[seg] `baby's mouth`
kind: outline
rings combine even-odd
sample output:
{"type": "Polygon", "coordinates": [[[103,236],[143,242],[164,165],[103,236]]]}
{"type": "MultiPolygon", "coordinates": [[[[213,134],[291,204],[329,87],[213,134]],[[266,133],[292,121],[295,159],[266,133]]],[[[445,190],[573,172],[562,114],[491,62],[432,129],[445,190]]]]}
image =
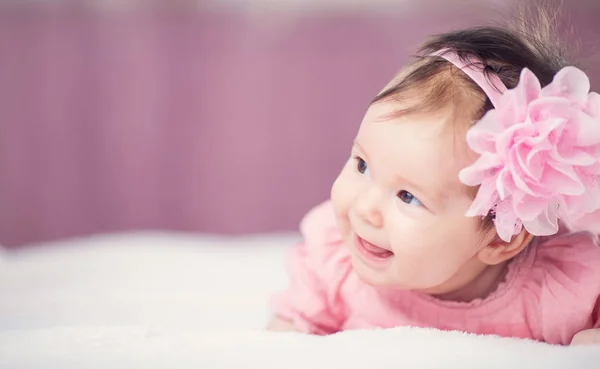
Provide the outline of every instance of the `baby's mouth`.
{"type": "Polygon", "coordinates": [[[357,236],[357,240],[360,245],[364,248],[364,250],[368,252],[377,258],[386,259],[394,255],[392,251],[382,248],[373,244],[368,241],[365,240],[359,236],[357,236]]]}

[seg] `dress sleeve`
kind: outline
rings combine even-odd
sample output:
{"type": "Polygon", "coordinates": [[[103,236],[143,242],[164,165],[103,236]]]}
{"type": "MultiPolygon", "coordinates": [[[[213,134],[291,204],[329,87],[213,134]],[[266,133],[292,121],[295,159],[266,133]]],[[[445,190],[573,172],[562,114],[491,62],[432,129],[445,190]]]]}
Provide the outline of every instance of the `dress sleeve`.
{"type": "Polygon", "coordinates": [[[326,202],[311,210],[303,219],[301,223],[301,232],[303,236],[303,242],[292,247],[287,256],[287,268],[289,279],[289,283],[286,289],[273,297],[271,307],[276,316],[291,321],[297,329],[307,333],[318,334],[328,334],[340,331],[345,319],[344,304],[340,295],[340,290],[351,267],[350,261],[337,227],[331,202],[326,202]]]}
{"type": "Polygon", "coordinates": [[[593,323],[593,328],[598,329],[600,329],[600,296],[599,296],[596,302],[595,308],[592,315],[593,323]]]}
{"type": "Polygon", "coordinates": [[[576,333],[584,329],[600,327],[599,317],[600,277],[600,248],[597,243],[596,237],[587,232],[577,232],[560,235],[538,245],[536,261],[526,287],[530,293],[530,297],[526,302],[532,306],[537,306],[535,316],[541,330],[541,337],[547,342],[553,343],[568,344],[576,333]]]}
{"type": "Polygon", "coordinates": [[[600,210],[595,212],[587,214],[579,219],[575,221],[569,223],[565,223],[566,227],[573,232],[587,231],[600,236],[600,210]]]}

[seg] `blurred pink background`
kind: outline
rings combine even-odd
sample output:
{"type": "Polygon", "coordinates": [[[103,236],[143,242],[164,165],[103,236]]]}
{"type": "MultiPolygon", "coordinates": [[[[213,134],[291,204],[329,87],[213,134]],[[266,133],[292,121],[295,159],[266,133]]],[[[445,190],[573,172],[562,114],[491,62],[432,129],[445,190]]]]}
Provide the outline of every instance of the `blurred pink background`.
{"type": "MultiPolygon", "coordinates": [[[[117,2],[95,8],[90,1],[74,6],[15,5],[0,7],[0,244],[8,246],[97,233],[148,229],[235,234],[296,230],[300,216],[315,204],[327,198],[331,182],[348,155],[351,141],[369,100],[377,93],[426,35],[478,23],[497,15],[459,3],[404,0],[396,8],[346,9],[340,3],[327,9],[273,9],[261,2],[258,7],[230,6],[190,6],[191,2],[170,2],[168,7],[116,7],[117,2]]],[[[599,32],[600,1],[569,1],[571,23],[584,45],[593,44],[599,32]]],[[[593,67],[593,80],[597,82],[598,68],[593,67]]]]}

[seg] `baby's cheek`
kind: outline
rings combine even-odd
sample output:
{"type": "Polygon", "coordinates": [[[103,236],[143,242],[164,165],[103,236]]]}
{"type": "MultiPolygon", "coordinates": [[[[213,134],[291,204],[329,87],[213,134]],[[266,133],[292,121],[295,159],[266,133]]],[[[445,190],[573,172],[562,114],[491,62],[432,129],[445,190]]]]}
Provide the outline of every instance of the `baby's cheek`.
{"type": "Polygon", "coordinates": [[[331,192],[331,199],[334,209],[336,217],[341,234],[345,237],[350,229],[348,214],[352,205],[352,201],[353,197],[352,193],[352,189],[344,179],[342,173],[333,184],[331,192]]]}
{"type": "Polygon", "coordinates": [[[335,209],[337,215],[342,212],[347,212],[351,204],[352,192],[351,185],[350,187],[349,182],[345,177],[343,170],[342,173],[337,177],[332,186],[331,191],[331,200],[335,209]]]}
{"type": "Polygon", "coordinates": [[[397,237],[395,241],[400,255],[404,258],[403,262],[408,271],[414,274],[414,278],[418,280],[426,287],[430,287],[437,284],[442,283],[456,270],[457,256],[452,245],[453,240],[451,235],[447,235],[439,229],[430,229],[426,230],[416,226],[411,230],[405,230],[404,237],[397,237]]]}

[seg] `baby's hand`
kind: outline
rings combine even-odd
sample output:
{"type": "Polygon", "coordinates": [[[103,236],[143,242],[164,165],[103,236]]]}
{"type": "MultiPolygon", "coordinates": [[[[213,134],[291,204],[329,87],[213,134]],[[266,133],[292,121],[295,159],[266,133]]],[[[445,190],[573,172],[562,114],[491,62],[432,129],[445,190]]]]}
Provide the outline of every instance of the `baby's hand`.
{"type": "Polygon", "coordinates": [[[274,317],[269,324],[267,328],[267,330],[272,331],[297,331],[297,330],[293,324],[289,321],[278,317],[274,317]]]}
{"type": "Polygon", "coordinates": [[[575,335],[571,341],[571,345],[600,345],[600,329],[590,329],[579,332],[575,335]]]}

